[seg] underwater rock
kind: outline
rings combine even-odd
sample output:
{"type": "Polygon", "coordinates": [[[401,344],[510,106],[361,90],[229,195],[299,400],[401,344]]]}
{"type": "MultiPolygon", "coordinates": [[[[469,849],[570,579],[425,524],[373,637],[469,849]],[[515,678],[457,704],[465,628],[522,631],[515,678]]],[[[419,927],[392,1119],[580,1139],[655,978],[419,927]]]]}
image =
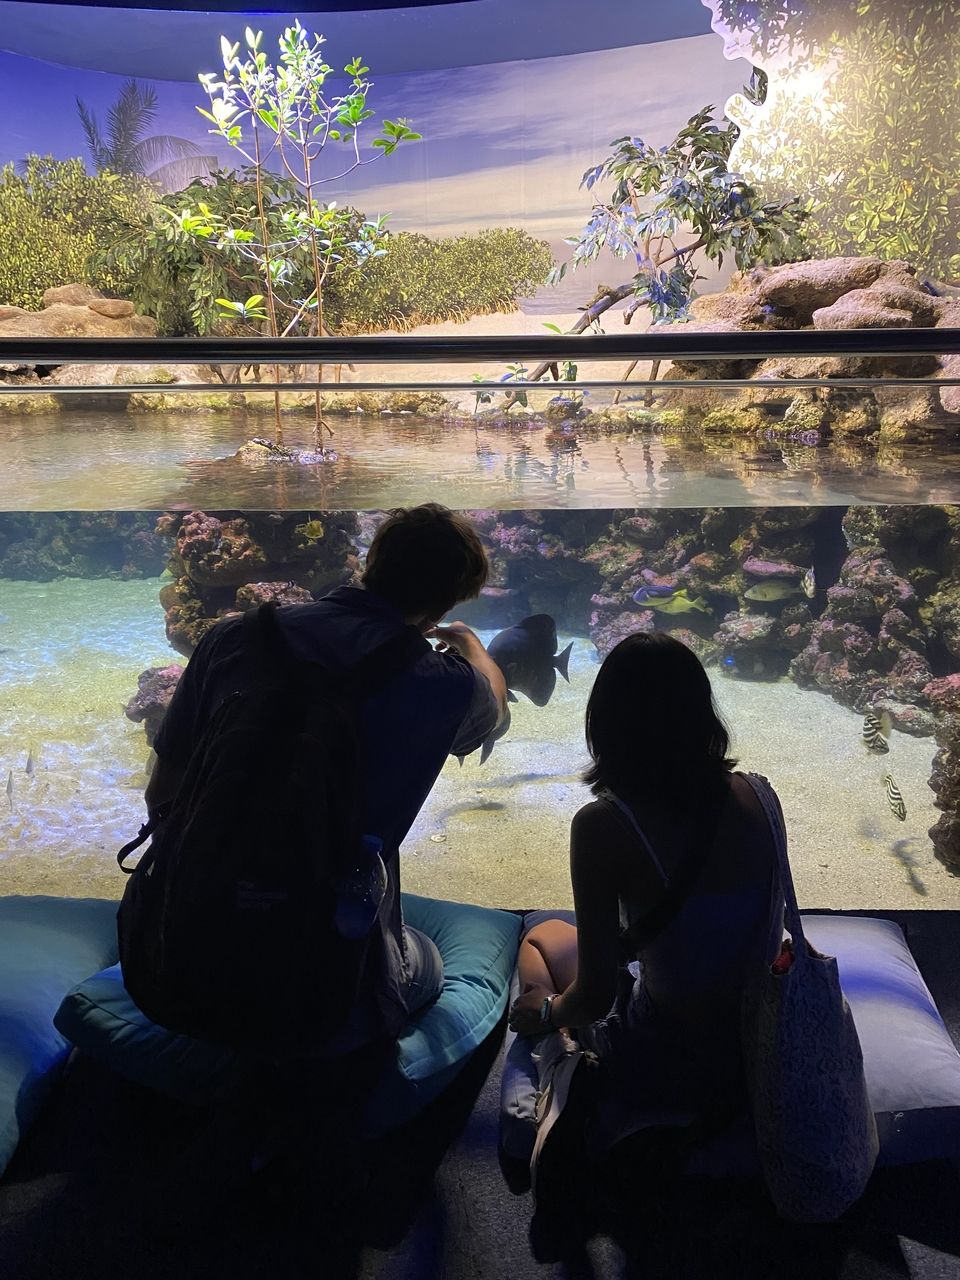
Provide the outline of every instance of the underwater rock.
{"type": "Polygon", "coordinates": [[[960,715],[960,673],[952,673],[948,675],[932,680],[922,691],[925,699],[935,712],[943,714],[955,714],[960,715]]]}
{"type": "Polygon", "coordinates": [[[628,543],[644,546],[653,546],[662,540],[662,532],[661,527],[655,519],[649,516],[637,515],[624,519],[618,526],[619,533],[628,543]]]}
{"type": "MultiPolygon", "coordinates": [[[[950,578],[940,589],[931,594],[925,607],[921,607],[921,617],[933,635],[938,638],[952,657],[960,659],[960,581],[950,578]]],[[[956,567],[960,571],[960,562],[956,567]]]]}
{"type": "Polygon", "coordinates": [[[955,432],[960,426],[943,408],[938,390],[934,387],[927,388],[893,386],[875,388],[873,392],[878,408],[881,435],[885,441],[921,440],[939,435],[946,431],[955,432]]]}
{"type": "Polygon", "coordinates": [[[656,617],[651,610],[618,613],[612,618],[603,618],[597,613],[591,614],[590,637],[601,661],[626,637],[637,632],[652,632],[657,629],[656,617]]]}
{"type": "Polygon", "coordinates": [[[244,612],[252,608],[257,608],[263,604],[271,603],[279,606],[310,603],[315,599],[309,591],[291,582],[258,582],[246,584],[236,592],[235,601],[236,610],[244,612]]]}
{"type": "Polygon", "coordinates": [[[169,556],[170,540],[155,533],[153,513],[116,511],[100,512],[74,512],[0,513],[0,577],[20,580],[47,581],[68,577],[125,580],[159,576],[169,556]]]}
{"type": "Polygon", "coordinates": [[[266,552],[252,539],[246,520],[242,517],[224,521],[200,512],[192,512],[183,518],[176,540],[176,550],[187,576],[193,581],[203,586],[217,586],[236,585],[258,580],[267,563],[266,552]]]}
{"type": "Polygon", "coordinates": [[[929,786],[934,793],[934,805],[943,812],[937,822],[929,831],[935,854],[939,860],[955,871],[960,871],[960,674],[954,674],[932,682],[924,691],[927,699],[938,713],[936,732],[937,751],[934,758],[929,786]]]}
{"type": "Polygon", "coordinates": [[[935,733],[936,719],[931,711],[908,702],[900,702],[884,695],[876,695],[869,706],[877,714],[886,712],[890,717],[894,729],[914,737],[929,737],[935,733]]]}
{"type": "Polygon", "coordinates": [[[317,598],[335,586],[352,580],[357,570],[356,538],[360,527],[356,512],[326,512],[320,517],[310,512],[264,512],[167,514],[157,520],[157,530],[175,539],[169,565],[175,579],[160,590],[168,639],[176,650],[188,657],[207,629],[226,613],[242,611],[271,598],[281,603],[305,602],[317,598]]]}
{"type": "Polygon", "coordinates": [[[806,571],[805,567],[786,561],[765,560],[755,556],[748,556],[743,562],[741,567],[746,575],[761,579],[771,578],[800,579],[806,571]]]}
{"type": "Polygon", "coordinates": [[[753,651],[769,645],[778,628],[778,620],[774,615],[763,613],[759,614],[732,612],[725,616],[713,638],[724,655],[736,656],[739,651],[753,651]]]}
{"type": "Polygon", "coordinates": [[[790,650],[784,645],[781,621],[776,615],[764,613],[731,612],[724,617],[713,638],[718,653],[721,668],[747,679],[774,679],[786,673],[789,664],[790,650]]]}
{"type": "Polygon", "coordinates": [[[864,588],[856,588],[837,584],[827,589],[826,596],[830,616],[837,621],[855,621],[877,617],[877,605],[873,594],[864,588]]]}
{"type": "Polygon", "coordinates": [[[136,723],[143,723],[148,745],[152,747],[163,718],[184,668],[179,664],[174,663],[163,667],[147,669],[138,676],[138,691],[125,706],[124,713],[127,718],[136,723]]]}

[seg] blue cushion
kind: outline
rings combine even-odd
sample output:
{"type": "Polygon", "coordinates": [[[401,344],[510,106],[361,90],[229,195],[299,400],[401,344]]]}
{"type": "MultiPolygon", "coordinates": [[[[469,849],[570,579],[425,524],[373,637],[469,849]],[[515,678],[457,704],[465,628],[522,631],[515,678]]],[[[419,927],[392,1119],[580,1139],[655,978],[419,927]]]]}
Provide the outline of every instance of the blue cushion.
{"type": "Polygon", "coordinates": [[[19,1140],[40,1107],[46,1093],[69,1052],[68,1042],[54,1029],[53,1018],[65,992],[90,970],[115,961],[117,955],[116,902],[107,900],[9,896],[0,898],[0,1176],[11,1158],[19,1140]]]}
{"type": "MultiPolygon", "coordinates": [[[[371,1137],[404,1123],[430,1101],[452,1080],[502,1016],[515,963],[521,919],[507,912],[403,894],[402,898],[405,921],[434,939],[444,961],[444,985],[440,998],[414,1016],[399,1038],[395,1058],[373,1098],[363,1129],[371,1137]]],[[[234,1068],[235,1055],[218,1047],[159,1028],[141,1013],[124,989],[117,964],[81,982],[65,998],[56,1016],[56,1025],[73,1044],[130,1079],[186,1101],[209,1102],[234,1068]]]]}
{"type": "MultiPolygon", "coordinates": [[[[882,919],[804,913],[806,937],[818,950],[837,957],[841,984],[854,1017],[862,1047],[868,1091],[876,1117],[881,1146],[878,1164],[895,1165],[928,1159],[960,1157],[960,1058],[898,925],[882,919]]],[[[513,1158],[528,1159],[533,1146],[536,1070],[529,1054],[534,1041],[509,1036],[501,1089],[501,1146],[513,1158]]],[[[749,1123],[745,1121],[699,1150],[691,1160],[689,1171],[709,1175],[733,1175],[758,1171],[749,1123]]],[[[546,918],[574,919],[570,912],[537,912],[524,918],[525,930],[546,918]]]]}

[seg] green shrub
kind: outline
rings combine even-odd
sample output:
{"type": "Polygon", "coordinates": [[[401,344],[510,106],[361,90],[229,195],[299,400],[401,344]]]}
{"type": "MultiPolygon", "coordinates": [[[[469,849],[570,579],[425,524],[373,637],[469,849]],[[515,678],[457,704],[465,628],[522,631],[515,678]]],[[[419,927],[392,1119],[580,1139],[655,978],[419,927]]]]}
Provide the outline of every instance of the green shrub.
{"type": "MultiPolygon", "coordinates": [[[[390,233],[384,240],[385,254],[357,264],[349,261],[331,270],[324,288],[324,319],[328,331],[344,335],[375,332],[389,328],[408,329],[420,324],[513,309],[519,298],[531,295],[552,267],[549,246],[514,228],[497,229],[437,240],[413,232],[390,233]]],[[[97,271],[130,280],[129,295],[143,312],[154,318],[162,335],[260,331],[260,324],[230,319],[215,302],[220,297],[248,296],[256,292],[259,279],[255,265],[238,253],[231,255],[182,229],[175,215],[181,208],[205,205],[217,218],[243,217],[256,197],[248,171],[219,172],[149,206],[132,209],[94,256],[97,271]]],[[[288,252],[284,288],[292,296],[308,296],[313,286],[312,266],[307,245],[288,252]]],[[[280,175],[266,174],[269,222],[277,221],[276,235],[282,234],[281,214],[290,183],[280,175]]],[[[361,212],[349,211],[358,229],[365,219],[361,212]]]]}
{"type": "MultiPolygon", "coordinates": [[[[94,252],[91,266],[95,272],[111,273],[130,281],[129,296],[141,312],[155,318],[160,336],[260,333],[260,324],[233,321],[216,302],[217,297],[248,296],[255,293],[259,277],[256,266],[238,253],[231,255],[181,228],[179,211],[204,204],[213,214],[228,218],[249,216],[255,205],[255,186],[246,171],[223,171],[195,180],[182,190],[159,199],[148,206],[131,207],[94,252]]],[[[263,179],[271,224],[279,220],[275,209],[281,206],[291,185],[288,180],[269,172],[263,179]]],[[[290,257],[291,285],[310,292],[310,265],[305,250],[290,257]]]]}
{"type": "Polygon", "coordinates": [[[516,228],[495,228],[456,237],[433,239],[418,233],[402,232],[389,235],[385,244],[386,254],[364,264],[362,271],[335,272],[327,286],[325,304],[331,330],[348,335],[387,329],[407,330],[422,324],[513,310],[520,298],[529,296],[544,282],[552,264],[549,245],[516,228]]]}
{"type": "Polygon", "coordinates": [[[960,28],[956,5],[936,0],[827,0],[815,5],[796,5],[790,0],[721,0],[720,11],[725,18],[748,33],[761,61],[769,55],[779,67],[805,73],[824,86],[813,96],[774,95],[744,129],[732,160],[748,178],[778,198],[797,194],[810,216],[804,230],[812,252],[822,256],[870,254],[889,259],[908,259],[936,279],[960,279],[960,132],[952,119],[960,87],[960,28]]]}
{"type": "Polygon", "coordinates": [[[129,278],[114,269],[91,270],[89,260],[96,247],[114,234],[117,226],[147,208],[154,198],[153,190],[142,178],[107,173],[89,176],[81,159],[60,160],[30,155],[21,173],[11,163],[0,169],[0,302],[32,309],[40,309],[45,289],[66,283],[84,282],[111,293],[125,294],[129,278]]]}

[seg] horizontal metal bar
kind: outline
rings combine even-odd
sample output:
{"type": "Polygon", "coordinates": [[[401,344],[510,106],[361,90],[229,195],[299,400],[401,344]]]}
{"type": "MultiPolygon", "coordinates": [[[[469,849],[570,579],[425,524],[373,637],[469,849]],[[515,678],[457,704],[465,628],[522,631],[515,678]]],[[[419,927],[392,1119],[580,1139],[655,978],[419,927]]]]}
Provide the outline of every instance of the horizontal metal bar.
{"type": "Polygon", "coordinates": [[[73,363],[180,364],[270,364],[427,363],[531,360],[557,362],[565,360],[721,360],[762,359],[775,356],[893,356],[960,353],[960,328],[809,330],[693,333],[683,324],[639,332],[610,335],[514,335],[471,337],[417,337],[373,336],[346,338],[0,338],[0,364],[56,365],[73,363]]]}
{"type": "Polygon", "coordinates": [[[239,384],[200,383],[79,385],[34,383],[22,384],[0,383],[0,395],[76,395],[225,394],[257,394],[319,391],[323,394],[376,393],[386,394],[414,392],[480,391],[548,393],[556,394],[568,391],[613,390],[628,392],[665,389],[709,390],[835,388],[870,389],[876,387],[941,387],[960,386],[960,377],[939,378],[809,379],[681,379],[638,380],[606,379],[591,381],[494,382],[384,383],[251,382],[239,384]]]}

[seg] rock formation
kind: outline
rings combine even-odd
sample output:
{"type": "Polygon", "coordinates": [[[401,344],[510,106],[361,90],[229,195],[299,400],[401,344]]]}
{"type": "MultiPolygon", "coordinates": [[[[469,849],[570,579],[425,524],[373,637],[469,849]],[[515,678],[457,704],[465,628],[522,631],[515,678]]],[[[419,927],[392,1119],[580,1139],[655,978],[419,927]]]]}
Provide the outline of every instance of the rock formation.
{"type": "MultiPolygon", "coordinates": [[[[750,432],[772,430],[786,434],[816,433],[821,437],[875,437],[883,443],[923,439],[960,431],[960,399],[956,388],[936,387],[935,378],[955,375],[957,356],[920,356],[908,357],[788,357],[731,361],[675,361],[665,375],[697,384],[661,393],[662,411],[709,431],[750,432]],[[770,379],[825,378],[889,378],[889,388],[791,388],[764,386],[770,379]],[[732,393],[709,389],[710,380],[723,377],[747,377],[753,386],[732,393]],[[930,387],[898,387],[897,377],[931,379],[930,387]]],[[[684,332],[714,333],[764,330],[917,328],[957,326],[959,309],[955,298],[936,296],[918,280],[910,264],[867,257],[814,260],[771,267],[759,266],[735,276],[725,292],[703,295],[694,301],[684,332]]]]}
{"type": "Polygon", "coordinates": [[[284,603],[306,602],[351,579],[357,568],[355,541],[358,520],[353,512],[326,512],[319,517],[303,512],[192,513],[163,515],[157,522],[157,533],[175,540],[169,566],[175,580],[160,589],[168,639],[175,650],[188,657],[206,630],[228,612],[240,612],[268,600],[284,603]]]}
{"type": "Polygon", "coordinates": [[[160,576],[169,556],[171,540],[155,531],[156,513],[115,511],[68,512],[0,512],[0,578],[40,581],[49,581],[64,577],[101,578],[122,580],[160,576]]]}

